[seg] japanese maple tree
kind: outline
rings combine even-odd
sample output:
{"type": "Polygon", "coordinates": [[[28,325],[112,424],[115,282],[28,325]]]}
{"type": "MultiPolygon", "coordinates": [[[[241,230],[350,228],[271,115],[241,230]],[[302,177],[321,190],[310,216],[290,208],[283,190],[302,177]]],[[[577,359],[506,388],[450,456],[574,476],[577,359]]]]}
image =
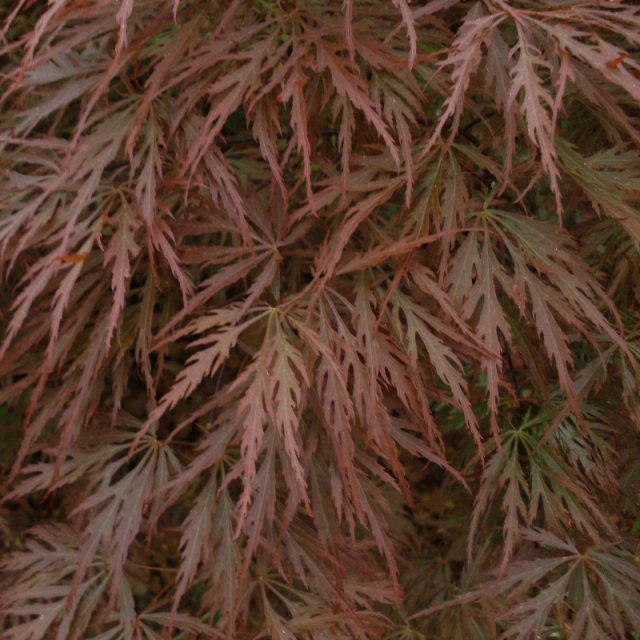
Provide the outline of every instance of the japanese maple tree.
{"type": "Polygon", "coordinates": [[[627,0],[0,0],[0,631],[7,640],[303,639],[472,640],[622,640],[640,636],[640,6],[627,0]]]}

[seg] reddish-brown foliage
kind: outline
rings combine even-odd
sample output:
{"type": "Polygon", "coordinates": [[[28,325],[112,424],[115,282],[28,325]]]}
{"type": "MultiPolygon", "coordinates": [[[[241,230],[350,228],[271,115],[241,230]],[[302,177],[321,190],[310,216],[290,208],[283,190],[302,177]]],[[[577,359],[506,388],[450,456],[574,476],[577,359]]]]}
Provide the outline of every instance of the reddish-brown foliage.
{"type": "Polygon", "coordinates": [[[4,544],[0,589],[0,627],[10,640],[209,638],[460,640],[514,639],[623,640],[640,634],[639,506],[640,341],[640,8],[628,0],[0,0],[0,434],[0,531],[4,544]]]}

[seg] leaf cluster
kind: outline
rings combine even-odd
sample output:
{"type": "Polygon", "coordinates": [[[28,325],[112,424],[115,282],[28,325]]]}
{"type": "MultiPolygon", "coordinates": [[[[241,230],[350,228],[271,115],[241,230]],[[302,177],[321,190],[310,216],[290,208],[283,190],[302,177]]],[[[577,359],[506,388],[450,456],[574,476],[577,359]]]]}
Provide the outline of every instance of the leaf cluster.
{"type": "Polygon", "coordinates": [[[6,640],[154,640],[163,638],[384,639],[622,640],[640,635],[640,466],[640,9],[629,0],[114,0],[0,0],[0,541],[0,631],[6,640]]]}

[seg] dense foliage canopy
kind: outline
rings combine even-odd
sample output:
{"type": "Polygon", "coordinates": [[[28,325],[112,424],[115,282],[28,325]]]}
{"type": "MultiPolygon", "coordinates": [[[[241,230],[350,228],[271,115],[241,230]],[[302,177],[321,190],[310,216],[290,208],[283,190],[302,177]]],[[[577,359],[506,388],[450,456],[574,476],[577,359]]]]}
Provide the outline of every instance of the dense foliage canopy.
{"type": "Polygon", "coordinates": [[[640,7],[626,0],[0,0],[0,578],[0,631],[7,640],[141,640],[213,638],[445,640],[623,640],[640,633],[640,252],[640,7]]]}

